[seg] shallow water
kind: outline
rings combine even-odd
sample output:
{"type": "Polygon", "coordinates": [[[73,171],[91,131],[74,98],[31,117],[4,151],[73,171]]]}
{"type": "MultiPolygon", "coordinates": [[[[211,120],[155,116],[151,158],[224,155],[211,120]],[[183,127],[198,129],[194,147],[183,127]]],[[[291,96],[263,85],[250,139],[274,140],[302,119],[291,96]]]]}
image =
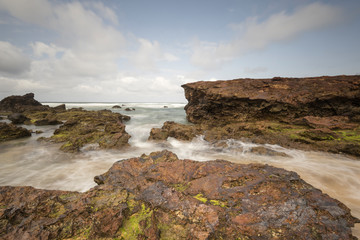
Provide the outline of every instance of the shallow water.
{"type": "MultiPolygon", "coordinates": [[[[233,140],[226,140],[227,147],[216,147],[203,140],[201,136],[190,142],[182,142],[171,138],[165,143],[156,143],[147,141],[151,128],[162,126],[163,122],[169,120],[182,123],[186,123],[185,113],[183,109],[185,104],[175,103],[66,103],[67,108],[80,107],[90,110],[110,109],[133,117],[130,121],[126,123],[126,131],[132,136],[130,140],[131,147],[122,151],[116,150],[101,150],[93,151],[93,146],[87,146],[78,154],[70,154],[59,151],[59,145],[35,141],[38,137],[50,136],[57,127],[51,126],[36,127],[32,126],[24,126],[36,130],[42,130],[43,134],[34,134],[29,138],[0,143],[0,185],[10,185],[14,186],[27,185],[39,188],[81,191],[85,191],[94,186],[93,177],[107,171],[115,161],[132,157],[137,157],[144,153],[148,154],[152,152],[167,149],[177,154],[180,159],[191,159],[201,161],[223,159],[238,163],[264,163],[296,172],[306,181],[331,196],[346,204],[351,210],[353,215],[360,218],[360,161],[349,159],[344,156],[319,152],[308,152],[284,148],[274,145],[266,145],[267,148],[283,152],[291,157],[273,157],[256,155],[249,152],[250,148],[259,145],[233,140]],[[119,109],[111,109],[112,105],[126,105],[119,109]],[[123,110],[128,106],[137,110],[129,112],[123,110]]],[[[360,227],[358,223],[353,233],[360,238],[360,227]]],[[[53,107],[61,103],[43,103],[53,107]]]]}

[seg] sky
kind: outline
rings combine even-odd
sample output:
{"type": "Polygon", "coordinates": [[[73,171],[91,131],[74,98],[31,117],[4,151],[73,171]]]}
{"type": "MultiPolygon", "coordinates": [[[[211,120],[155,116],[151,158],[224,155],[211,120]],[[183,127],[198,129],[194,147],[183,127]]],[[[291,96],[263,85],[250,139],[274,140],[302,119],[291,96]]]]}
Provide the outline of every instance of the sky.
{"type": "Polygon", "coordinates": [[[10,95],[22,95],[29,92],[35,93],[35,99],[40,101],[75,102],[186,102],[181,85],[189,82],[223,80],[246,78],[299,77],[331,75],[349,75],[360,74],[360,0],[327,1],[297,0],[151,0],[105,0],[101,1],[89,0],[0,0],[0,99],[10,95]]]}

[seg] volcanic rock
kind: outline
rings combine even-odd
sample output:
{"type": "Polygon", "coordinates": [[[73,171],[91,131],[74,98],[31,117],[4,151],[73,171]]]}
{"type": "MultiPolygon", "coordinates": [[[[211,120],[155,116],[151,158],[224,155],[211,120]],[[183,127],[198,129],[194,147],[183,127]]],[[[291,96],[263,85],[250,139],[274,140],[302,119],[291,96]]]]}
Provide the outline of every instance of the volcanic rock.
{"type": "Polygon", "coordinates": [[[30,187],[0,187],[0,239],[107,239],[111,238],[124,239],[354,239],[351,233],[351,227],[360,220],[351,216],[350,210],[343,204],[303,181],[296,173],[266,165],[254,164],[236,164],[221,160],[206,162],[198,162],[190,160],[179,160],[176,155],[167,150],[116,162],[105,174],[97,176],[95,180],[99,185],[83,193],[64,191],[41,190],[30,187]]]}
{"type": "Polygon", "coordinates": [[[26,116],[21,113],[13,113],[9,115],[8,114],[8,119],[14,124],[22,124],[26,121],[29,120],[26,116]]]}
{"type": "Polygon", "coordinates": [[[277,144],[282,146],[307,150],[326,151],[337,153],[346,153],[359,158],[360,140],[360,76],[334,76],[330,77],[294,78],[284,78],[278,77],[271,79],[239,79],[226,81],[202,82],[191,83],[183,85],[188,103],[185,107],[188,120],[201,128],[200,134],[205,136],[205,140],[212,141],[222,139],[246,139],[251,142],[277,144]]]}
{"type": "Polygon", "coordinates": [[[11,140],[20,138],[27,137],[31,136],[31,131],[27,130],[26,128],[20,127],[17,126],[13,124],[9,124],[2,122],[0,122],[0,142],[3,141],[11,140]]]}
{"type": "MultiPolygon", "coordinates": [[[[127,120],[131,117],[118,113],[114,113],[109,110],[95,111],[87,111],[78,109],[56,114],[57,118],[67,120],[64,124],[54,131],[54,135],[49,138],[43,138],[41,139],[57,143],[63,143],[60,149],[66,152],[77,152],[87,144],[98,144],[100,148],[116,148],[118,149],[127,146],[130,136],[125,130],[125,126],[123,123],[123,119],[127,120]]],[[[39,114],[49,114],[47,113],[36,113],[39,114]]]]}
{"type": "Polygon", "coordinates": [[[39,102],[34,99],[34,95],[33,93],[29,93],[22,96],[11,96],[7,97],[0,101],[0,111],[6,112],[21,113],[27,110],[46,110],[50,108],[48,106],[44,106],[39,102]]]}

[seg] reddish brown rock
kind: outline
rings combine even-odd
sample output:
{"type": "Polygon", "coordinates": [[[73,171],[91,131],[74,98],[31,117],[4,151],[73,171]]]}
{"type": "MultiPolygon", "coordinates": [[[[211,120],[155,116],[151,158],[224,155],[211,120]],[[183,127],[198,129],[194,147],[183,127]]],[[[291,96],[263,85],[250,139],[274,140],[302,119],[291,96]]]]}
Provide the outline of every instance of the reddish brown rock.
{"type": "Polygon", "coordinates": [[[190,141],[191,140],[197,135],[201,132],[199,126],[181,124],[173,122],[174,121],[166,121],[163,125],[161,129],[159,128],[152,128],[150,133],[149,140],[165,140],[169,137],[172,137],[177,139],[180,140],[190,141]]]}
{"type": "Polygon", "coordinates": [[[3,122],[0,122],[0,142],[2,141],[6,141],[20,138],[27,137],[31,136],[31,131],[28,130],[22,127],[18,127],[18,126],[12,124],[8,124],[3,122]]]}
{"type": "Polygon", "coordinates": [[[240,79],[224,81],[204,82],[196,82],[183,85],[188,103],[185,108],[188,120],[194,123],[204,123],[218,125],[228,122],[256,119],[279,120],[292,119],[303,116],[347,116],[351,119],[356,118],[360,115],[360,76],[341,76],[325,77],[301,78],[287,78],[259,79],[240,79]]]}
{"type": "Polygon", "coordinates": [[[95,177],[95,181],[100,185],[84,193],[40,190],[29,187],[0,187],[0,239],[95,239],[106,238],[129,239],[299,239],[354,239],[351,233],[351,228],[358,220],[351,216],[350,211],[346,206],[303,181],[296,173],[265,165],[256,164],[242,165],[220,160],[205,162],[198,162],[190,160],[179,160],[174,153],[164,151],[116,162],[106,174],[95,177]]]}
{"type": "Polygon", "coordinates": [[[349,118],[346,116],[337,116],[325,117],[305,116],[307,117],[300,118],[295,120],[294,123],[297,124],[303,124],[308,126],[312,128],[326,128],[336,130],[340,129],[347,130],[355,129],[358,125],[359,124],[353,123],[349,123],[349,118]]]}

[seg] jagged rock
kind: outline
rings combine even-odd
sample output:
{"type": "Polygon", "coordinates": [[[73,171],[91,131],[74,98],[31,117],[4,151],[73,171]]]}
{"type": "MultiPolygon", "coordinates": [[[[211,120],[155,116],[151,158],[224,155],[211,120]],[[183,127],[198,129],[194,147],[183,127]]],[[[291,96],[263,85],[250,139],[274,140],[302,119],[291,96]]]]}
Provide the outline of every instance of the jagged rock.
{"type": "Polygon", "coordinates": [[[34,99],[34,95],[33,93],[29,93],[22,96],[11,96],[7,97],[0,101],[0,111],[6,112],[21,113],[25,111],[29,111],[32,110],[36,111],[41,110],[48,110],[49,108],[48,106],[44,106],[39,102],[34,99]]]}
{"type": "Polygon", "coordinates": [[[31,131],[28,130],[22,127],[18,127],[18,126],[12,124],[8,124],[3,122],[0,122],[0,142],[3,141],[11,140],[20,138],[27,137],[31,136],[31,131]]]}
{"type": "Polygon", "coordinates": [[[356,149],[360,149],[360,101],[360,76],[335,76],[331,77],[295,78],[286,78],[276,77],[272,79],[241,79],[225,81],[205,82],[196,82],[183,85],[188,103],[185,108],[188,120],[201,128],[200,134],[205,135],[205,140],[212,141],[231,138],[248,140],[257,143],[264,143],[277,144],[282,146],[307,150],[326,151],[337,153],[346,153],[358,157],[360,156],[356,149]],[[351,150],[349,146],[353,146],[355,150],[351,150]]]}
{"type": "MultiPolygon", "coordinates": [[[[87,111],[78,109],[56,114],[58,118],[67,121],[61,126],[55,130],[54,135],[49,138],[40,139],[63,144],[60,149],[67,152],[77,152],[87,144],[98,144],[100,148],[117,148],[117,149],[128,146],[128,141],[130,136],[125,130],[125,125],[123,124],[123,120],[127,120],[131,117],[116,113],[114,113],[109,110],[95,111],[87,111]]],[[[49,114],[47,113],[37,113],[40,114],[49,114]]]]}
{"type": "Polygon", "coordinates": [[[56,112],[62,112],[66,111],[66,105],[65,104],[61,104],[61,105],[56,106],[51,109],[54,110],[56,112]]]}
{"type": "Polygon", "coordinates": [[[296,173],[266,165],[254,164],[236,164],[220,160],[205,162],[198,162],[190,160],[179,160],[174,153],[164,151],[116,162],[105,174],[95,177],[95,181],[100,185],[83,193],[64,191],[41,190],[28,187],[0,187],[0,239],[107,239],[111,238],[124,239],[354,239],[351,233],[351,227],[359,220],[351,216],[350,210],[343,204],[303,181],[296,173]]]}
{"type": "Polygon", "coordinates": [[[165,140],[169,137],[172,137],[177,139],[182,140],[188,141],[193,139],[196,135],[200,133],[200,132],[199,128],[193,125],[188,125],[176,123],[172,121],[166,121],[163,125],[161,129],[157,128],[152,128],[150,133],[149,140],[165,140]]]}
{"type": "Polygon", "coordinates": [[[23,124],[24,122],[29,120],[24,114],[20,113],[13,113],[9,115],[8,114],[8,119],[14,124],[23,124]]]}
{"type": "Polygon", "coordinates": [[[274,119],[278,120],[293,119],[303,116],[347,116],[351,119],[360,116],[360,76],[335,76],[333,77],[292,78],[256,79],[241,79],[225,81],[201,82],[190,83],[183,85],[188,103],[185,108],[187,113],[187,117],[190,122],[197,123],[206,123],[216,125],[224,124],[224,122],[233,122],[237,120],[266,119],[274,119]]]}

